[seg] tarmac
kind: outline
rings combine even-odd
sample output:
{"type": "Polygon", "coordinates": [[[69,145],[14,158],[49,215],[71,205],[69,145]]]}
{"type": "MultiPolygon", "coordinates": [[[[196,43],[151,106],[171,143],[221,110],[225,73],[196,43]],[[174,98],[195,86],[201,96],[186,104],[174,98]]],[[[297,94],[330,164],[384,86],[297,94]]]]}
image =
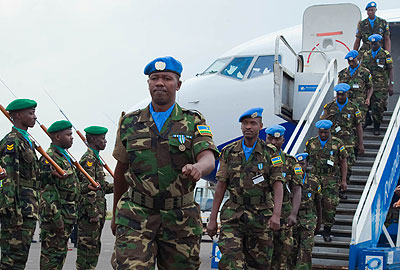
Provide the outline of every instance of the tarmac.
{"type": "MultiPolygon", "coordinates": [[[[115,238],[112,234],[110,227],[110,222],[111,221],[107,220],[104,227],[102,235],[102,246],[98,264],[96,269],[103,270],[108,270],[112,269],[110,261],[113,251],[115,238]]],[[[211,269],[211,258],[212,242],[208,240],[210,240],[209,236],[203,236],[204,241],[202,241],[201,248],[200,257],[202,261],[200,268],[202,270],[211,269]]],[[[31,244],[31,246],[28,261],[26,267],[27,270],[39,270],[40,254],[40,242],[36,242],[31,244]]],[[[76,269],[75,263],[77,251],[74,247],[72,243],[69,243],[69,248],[67,256],[66,261],[63,268],[65,270],[72,270],[76,269]]],[[[39,230],[38,225],[34,236],[34,240],[39,241],[39,230]]]]}

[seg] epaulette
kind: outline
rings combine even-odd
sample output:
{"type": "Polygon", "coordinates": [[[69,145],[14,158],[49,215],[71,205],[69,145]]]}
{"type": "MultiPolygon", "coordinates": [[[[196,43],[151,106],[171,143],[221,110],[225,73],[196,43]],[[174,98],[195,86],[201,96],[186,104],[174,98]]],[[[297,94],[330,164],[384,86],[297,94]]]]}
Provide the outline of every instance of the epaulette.
{"type": "Polygon", "coordinates": [[[390,55],[390,52],[382,48],[381,48],[386,55],[390,55]]]}
{"type": "Polygon", "coordinates": [[[344,145],[343,141],[339,138],[334,136],[332,136],[332,141],[335,141],[344,145]]]}
{"type": "Polygon", "coordinates": [[[182,110],[182,112],[187,112],[189,113],[198,115],[200,118],[203,118],[203,116],[199,111],[192,109],[181,108],[182,110]]]}
{"type": "Polygon", "coordinates": [[[270,147],[274,152],[278,152],[278,150],[273,144],[269,143],[266,145],[269,149],[270,147]]]}

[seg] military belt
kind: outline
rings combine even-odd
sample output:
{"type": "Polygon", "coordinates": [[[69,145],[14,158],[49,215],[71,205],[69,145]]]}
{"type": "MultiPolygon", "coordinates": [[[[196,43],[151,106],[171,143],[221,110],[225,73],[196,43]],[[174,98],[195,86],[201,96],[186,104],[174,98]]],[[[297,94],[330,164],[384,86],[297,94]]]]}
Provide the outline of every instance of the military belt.
{"type": "Polygon", "coordinates": [[[60,197],[60,198],[65,200],[66,201],[76,201],[78,198],[78,194],[73,193],[69,192],[59,191],[60,197]]]}
{"type": "Polygon", "coordinates": [[[129,197],[136,203],[140,205],[151,209],[160,210],[170,210],[180,208],[193,203],[194,199],[194,194],[195,193],[191,192],[182,196],[172,197],[167,198],[159,196],[152,197],[141,193],[132,189],[129,189],[128,192],[129,197]]]}
{"type": "Polygon", "coordinates": [[[19,182],[22,187],[32,188],[35,189],[39,189],[41,185],[42,184],[38,181],[34,181],[30,180],[20,179],[19,182]]]}
{"type": "Polygon", "coordinates": [[[312,171],[315,173],[320,174],[327,174],[331,173],[335,171],[334,168],[316,168],[312,171]]]}
{"type": "Polygon", "coordinates": [[[230,198],[234,203],[242,205],[255,205],[262,204],[272,199],[271,194],[269,193],[265,193],[264,195],[258,196],[238,196],[231,194],[230,198]]]}
{"type": "Polygon", "coordinates": [[[299,209],[298,216],[302,216],[312,213],[313,213],[315,212],[311,209],[301,209],[300,211],[299,209]]]}

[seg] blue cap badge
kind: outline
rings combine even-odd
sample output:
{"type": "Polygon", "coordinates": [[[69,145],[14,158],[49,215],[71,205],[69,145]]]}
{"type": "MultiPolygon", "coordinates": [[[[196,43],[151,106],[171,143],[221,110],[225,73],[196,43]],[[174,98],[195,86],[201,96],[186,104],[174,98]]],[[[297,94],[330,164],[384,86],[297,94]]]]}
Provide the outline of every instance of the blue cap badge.
{"type": "Polygon", "coordinates": [[[377,4],[373,1],[371,2],[369,2],[366,7],[365,10],[366,10],[371,7],[373,7],[377,8],[377,4]]]}
{"type": "Polygon", "coordinates": [[[155,72],[172,72],[177,74],[180,76],[183,69],[181,62],[170,56],[165,56],[167,57],[160,57],[155,59],[146,65],[144,72],[145,75],[149,75],[155,72]]]}
{"type": "Polygon", "coordinates": [[[356,50],[352,50],[350,51],[346,54],[345,59],[349,60],[353,60],[353,59],[357,58],[358,54],[358,51],[356,50]]]}
{"type": "Polygon", "coordinates": [[[368,38],[369,41],[372,42],[377,42],[381,40],[382,40],[382,36],[378,34],[372,34],[374,35],[370,35],[368,38]]]}
{"type": "Polygon", "coordinates": [[[316,127],[316,128],[320,129],[324,129],[326,130],[330,129],[333,124],[332,121],[328,120],[321,120],[317,121],[315,125],[316,127]]]}
{"type": "Polygon", "coordinates": [[[258,108],[253,108],[248,110],[242,114],[239,118],[239,122],[242,122],[243,119],[248,118],[261,118],[262,116],[263,108],[257,107],[258,108]]]}
{"type": "Polygon", "coordinates": [[[284,135],[286,129],[282,126],[280,125],[273,125],[269,127],[265,130],[266,135],[267,134],[277,138],[284,135]]]}
{"type": "Polygon", "coordinates": [[[334,88],[334,89],[337,93],[338,94],[343,94],[349,91],[351,87],[350,86],[349,84],[345,83],[341,83],[337,84],[334,88]]]}

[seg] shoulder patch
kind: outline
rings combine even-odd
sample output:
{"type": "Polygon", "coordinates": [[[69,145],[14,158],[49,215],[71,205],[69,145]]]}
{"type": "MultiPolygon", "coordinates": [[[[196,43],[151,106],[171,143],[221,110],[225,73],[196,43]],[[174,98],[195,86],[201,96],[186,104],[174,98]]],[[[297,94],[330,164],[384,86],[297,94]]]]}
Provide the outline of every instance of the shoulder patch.
{"type": "Polygon", "coordinates": [[[6,143],[6,148],[5,153],[14,153],[15,151],[15,144],[13,143],[6,143]]]}
{"type": "Polygon", "coordinates": [[[325,104],[323,108],[325,109],[327,107],[328,103],[326,104],[325,104]]]}
{"type": "Polygon", "coordinates": [[[274,167],[277,166],[279,166],[283,164],[283,162],[281,158],[281,156],[277,156],[273,158],[271,158],[271,161],[274,167]]]}
{"type": "Polygon", "coordinates": [[[393,63],[392,57],[388,57],[387,56],[386,61],[388,64],[393,63]]]}
{"type": "Polygon", "coordinates": [[[318,185],[317,191],[319,195],[320,194],[322,193],[321,185],[318,185]]]}
{"type": "Polygon", "coordinates": [[[303,171],[301,167],[299,166],[295,166],[294,169],[294,171],[296,175],[300,175],[303,174],[303,171]]]}
{"type": "Polygon", "coordinates": [[[361,117],[361,113],[358,109],[355,113],[356,118],[357,117],[361,117]]]}
{"type": "Polygon", "coordinates": [[[213,135],[211,129],[208,125],[197,125],[197,129],[200,135],[204,136],[208,136],[212,137],[213,135]]]}
{"type": "Polygon", "coordinates": [[[309,141],[307,141],[305,145],[307,146],[309,143],[309,141]]]}
{"type": "Polygon", "coordinates": [[[93,162],[87,161],[87,166],[89,167],[93,166],[93,162]]]}
{"type": "Polygon", "coordinates": [[[344,151],[345,150],[345,146],[341,146],[339,150],[340,150],[340,152],[344,151]]]}

